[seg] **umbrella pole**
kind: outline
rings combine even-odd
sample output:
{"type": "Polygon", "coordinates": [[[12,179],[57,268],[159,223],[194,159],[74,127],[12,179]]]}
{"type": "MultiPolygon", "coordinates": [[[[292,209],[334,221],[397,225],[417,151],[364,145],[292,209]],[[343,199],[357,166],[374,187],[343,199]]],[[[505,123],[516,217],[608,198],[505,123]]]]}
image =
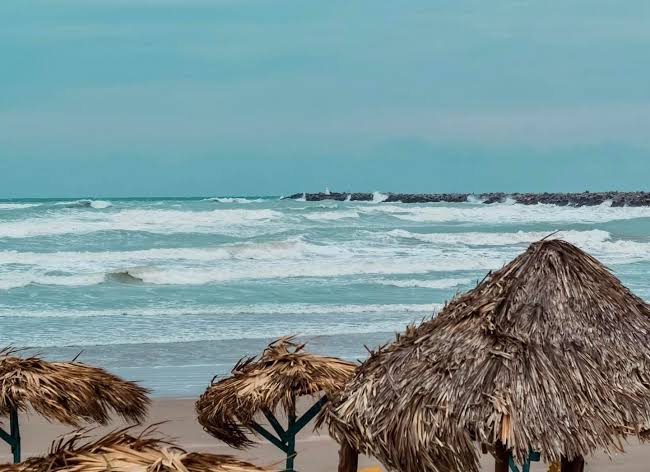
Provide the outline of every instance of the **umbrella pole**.
{"type": "Polygon", "coordinates": [[[17,408],[12,408],[10,415],[10,432],[13,444],[12,443],[12,447],[13,459],[14,463],[21,463],[21,442],[19,422],[17,408]]]}
{"type": "Polygon", "coordinates": [[[561,472],[584,472],[584,457],[577,457],[570,461],[563,457],[561,463],[561,472]]]}
{"type": "Polygon", "coordinates": [[[495,459],[495,472],[508,472],[509,466],[509,459],[510,453],[506,448],[501,442],[497,442],[495,446],[495,451],[494,455],[495,459]]]}
{"type": "Polygon", "coordinates": [[[282,427],[271,411],[263,408],[263,413],[278,436],[273,434],[260,424],[254,421],[250,424],[252,429],[285,453],[287,457],[285,472],[295,472],[294,465],[296,453],[295,448],[295,440],[297,433],[303,429],[318,413],[327,401],[327,397],[323,396],[320,400],[313,405],[308,411],[299,418],[296,417],[295,404],[295,397],[293,403],[288,412],[288,424],[286,432],[282,427]]]}
{"type": "Polygon", "coordinates": [[[295,431],[296,413],[295,397],[294,395],[288,414],[288,422],[286,442],[287,446],[287,456],[285,472],[294,472],[295,450],[295,440],[297,431],[295,431]]]}
{"type": "Polygon", "coordinates": [[[21,459],[21,443],[17,408],[12,408],[10,412],[10,432],[8,433],[0,427],[0,438],[10,445],[13,456],[14,463],[19,463],[21,459]]]}
{"type": "Polygon", "coordinates": [[[344,439],[340,444],[339,455],[339,459],[338,472],[356,472],[358,468],[358,453],[348,441],[344,439]]]}

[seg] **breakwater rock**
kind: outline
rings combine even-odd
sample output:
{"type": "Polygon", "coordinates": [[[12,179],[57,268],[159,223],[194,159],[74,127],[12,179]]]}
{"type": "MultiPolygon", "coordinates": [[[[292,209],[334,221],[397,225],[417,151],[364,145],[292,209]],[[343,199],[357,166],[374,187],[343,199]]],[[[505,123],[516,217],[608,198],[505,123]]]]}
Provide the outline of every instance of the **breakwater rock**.
{"type": "Polygon", "coordinates": [[[609,202],[615,207],[628,206],[650,206],[650,192],[587,192],[576,193],[509,193],[497,192],[477,194],[463,193],[420,193],[416,194],[404,193],[388,193],[384,194],[357,192],[301,193],[291,195],[284,198],[291,199],[304,199],[308,201],[321,201],[325,200],[346,201],[375,201],[413,203],[430,203],[443,202],[454,203],[471,201],[486,204],[499,203],[510,201],[526,205],[541,204],[551,204],[563,206],[594,206],[609,202]]]}

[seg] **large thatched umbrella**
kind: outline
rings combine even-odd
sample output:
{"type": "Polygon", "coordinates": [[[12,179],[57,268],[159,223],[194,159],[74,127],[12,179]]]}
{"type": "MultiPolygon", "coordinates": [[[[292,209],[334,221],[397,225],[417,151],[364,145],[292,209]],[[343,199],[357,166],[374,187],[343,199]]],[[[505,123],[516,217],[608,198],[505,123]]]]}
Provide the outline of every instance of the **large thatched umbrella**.
{"type": "Polygon", "coordinates": [[[30,458],[19,464],[0,465],[0,472],[250,472],[269,471],[228,456],[193,452],[189,453],[168,442],[153,436],[149,431],[133,437],[127,429],[116,431],[96,440],[91,440],[82,432],[78,432],[67,438],[62,438],[54,443],[49,454],[43,457],[30,458]]]}
{"type": "Polygon", "coordinates": [[[480,447],[490,450],[497,458],[497,470],[507,470],[509,462],[525,465],[539,453],[547,462],[563,462],[563,470],[582,470],[584,456],[601,449],[620,448],[620,440],[627,435],[638,435],[650,422],[650,306],[631,292],[597,260],[565,241],[551,240],[533,243],[528,250],[498,271],[489,275],[476,288],[452,300],[436,317],[416,327],[410,327],[391,344],[372,354],[359,368],[342,393],[333,400],[327,413],[331,432],[337,439],[349,441],[357,450],[377,456],[389,469],[409,472],[477,471],[480,447]]]}
{"type": "Polygon", "coordinates": [[[336,358],[316,355],[303,351],[304,345],[293,342],[291,338],[281,338],[268,346],[258,358],[253,357],[240,360],[233,369],[230,377],[212,383],[196,403],[197,418],[207,432],[235,448],[243,448],[253,444],[246,431],[256,432],[287,454],[286,471],[293,471],[296,434],[318,413],[327,400],[327,396],[339,391],[355,370],[355,364],[336,358]],[[298,397],[323,395],[302,417],[296,418],[296,401],[298,397]],[[279,407],[288,415],[288,424],[286,429],[282,427],[275,414],[279,407]],[[273,434],[257,422],[256,418],[261,415],[265,416],[277,435],[273,434]]]}
{"type": "Polygon", "coordinates": [[[15,462],[20,462],[21,446],[18,412],[31,409],[51,421],[57,421],[75,426],[88,422],[107,424],[113,411],[128,421],[138,422],[145,417],[149,405],[148,390],[132,382],[125,381],[102,369],[77,362],[49,362],[37,357],[17,357],[15,351],[3,348],[0,352],[0,416],[10,416],[10,430],[9,434],[0,427],[0,437],[11,446],[15,462]]]}

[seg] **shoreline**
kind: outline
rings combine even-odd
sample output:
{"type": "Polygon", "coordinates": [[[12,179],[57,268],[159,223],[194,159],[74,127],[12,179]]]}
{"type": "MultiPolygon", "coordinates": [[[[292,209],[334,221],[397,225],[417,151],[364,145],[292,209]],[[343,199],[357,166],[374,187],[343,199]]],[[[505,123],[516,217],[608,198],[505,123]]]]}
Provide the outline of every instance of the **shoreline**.
{"type": "Polygon", "coordinates": [[[472,202],[485,204],[502,203],[510,200],[516,203],[525,205],[544,204],[552,204],[562,206],[596,206],[609,201],[613,207],[619,207],[628,206],[633,207],[650,206],[650,192],[641,191],[635,192],[622,192],[618,191],[602,192],[587,192],[565,193],[556,192],[550,193],[516,193],[492,192],[475,194],[471,193],[387,193],[349,192],[339,192],[295,193],[282,199],[304,199],[308,201],[322,201],[326,200],[343,201],[377,201],[389,203],[457,203],[472,202]],[[379,194],[381,200],[376,200],[379,194]]]}

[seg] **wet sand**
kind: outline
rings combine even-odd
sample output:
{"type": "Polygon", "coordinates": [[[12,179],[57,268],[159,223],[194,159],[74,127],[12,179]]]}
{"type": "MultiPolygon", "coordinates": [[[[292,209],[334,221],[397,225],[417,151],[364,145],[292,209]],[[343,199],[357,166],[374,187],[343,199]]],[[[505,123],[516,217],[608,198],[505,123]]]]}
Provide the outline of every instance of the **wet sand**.
{"type": "MultiPolygon", "coordinates": [[[[279,470],[283,469],[283,457],[281,452],[269,444],[261,442],[253,448],[243,451],[234,450],[205,433],[194,417],[194,399],[156,399],[153,403],[147,424],[165,421],[158,428],[161,433],[174,439],[182,447],[187,450],[231,454],[259,465],[270,465],[279,470]]],[[[298,435],[297,447],[296,470],[307,472],[325,472],[336,471],[338,456],[338,445],[324,432],[313,432],[313,425],[309,425],[298,435]]],[[[604,454],[589,458],[585,470],[589,472],[646,472],[650,470],[650,445],[640,445],[633,442],[626,447],[627,453],[614,455],[611,459],[604,454]]],[[[21,420],[21,431],[23,439],[23,457],[46,453],[52,441],[60,435],[70,432],[74,428],[54,423],[50,423],[35,415],[22,415],[21,420]]],[[[359,463],[360,469],[378,467],[379,463],[375,458],[361,457],[359,463]]],[[[10,461],[9,447],[2,443],[0,447],[0,460],[10,461]]],[[[484,471],[493,470],[492,462],[488,456],[483,456],[482,461],[484,471]]],[[[123,426],[120,421],[115,421],[111,426],[97,430],[103,432],[123,426]]],[[[532,472],[546,471],[546,467],[542,464],[533,464],[532,472]]]]}

